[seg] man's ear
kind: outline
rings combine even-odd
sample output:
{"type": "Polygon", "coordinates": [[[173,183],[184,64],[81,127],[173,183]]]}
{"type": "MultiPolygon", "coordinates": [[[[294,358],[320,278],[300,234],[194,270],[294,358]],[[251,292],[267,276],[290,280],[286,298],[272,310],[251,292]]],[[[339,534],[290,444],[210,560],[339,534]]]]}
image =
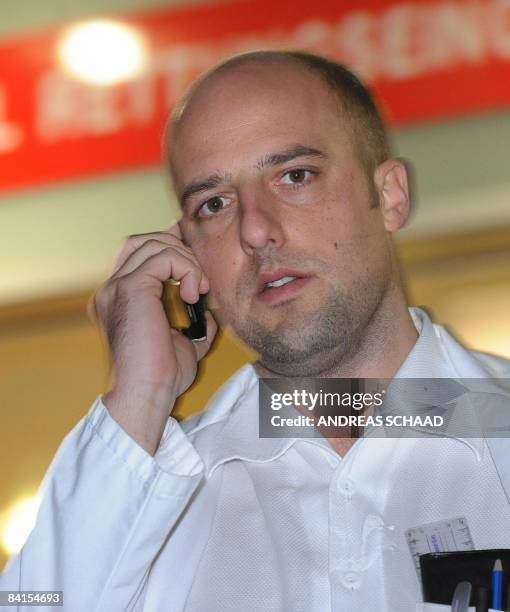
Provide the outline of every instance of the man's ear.
{"type": "Polygon", "coordinates": [[[406,166],[401,160],[395,159],[389,159],[380,164],[376,169],[374,173],[374,183],[379,197],[381,210],[383,217],[386,230],[392,232],[401,228],[406,222],[409,216],[411,207],[408,174],[406,166]]]}

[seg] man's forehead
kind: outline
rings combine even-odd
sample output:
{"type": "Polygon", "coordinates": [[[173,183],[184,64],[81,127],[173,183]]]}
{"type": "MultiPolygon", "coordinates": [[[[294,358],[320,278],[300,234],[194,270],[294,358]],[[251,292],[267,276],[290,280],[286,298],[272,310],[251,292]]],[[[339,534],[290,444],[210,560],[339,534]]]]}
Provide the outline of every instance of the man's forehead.
{"type": "Polygon", "coordinates": [[[207,156],[213,166],[213,158],[230,154],[241,155],[248,151],[252,160],[258,159],[263,155],[284,149],[296,142],[308,146],[323,146],[318,135],[330,133],[336,129],[332,123],[341,123],[336,98],[318,76],[294,64],[278,62],[278,66],[262,65],[238,66],[224,74],[214,75],[201,84],[185,105],[177,121],[173,132],[172,145],[173,169],[180,175],[183,169],[207,156]]]}
{"type": "Polygon", "coordinates": [[[312,123],[307,130],[303,125],[289,129],[280,124],[273,129],[262,121],[241,127],[237,124],[235,128],[212,131],[206,139],[191,137],[185,142],[185,134],[175,146],[172,151],[175,187],[180,191],[185,183],[203,181],[209,176],[230,176],[229,181],[223,179],[222,183],[247,179],[281,165],[306,158],[323,159],[331,158],[333,148],[326,126],[321,130],[317,123],[312,123]]]}
{"type": "Polygon", "coordinates": [[[317,75],[294,60],[283,59],[265,61],[252,60],[214,72],[198,83],[180,106],[173,124],[173,139],[177,140],[184,131],[186,136],[185,141],[189,139],[189,133],[196,134],[198,125],[211,131],[219,127],[223,130],[234,129],[237,123],[241,126],[265,116],[275,116],[289,114],[293,111],[312,112],[333,105],[337,106],[337,99],[322,79],[317,75]]]}

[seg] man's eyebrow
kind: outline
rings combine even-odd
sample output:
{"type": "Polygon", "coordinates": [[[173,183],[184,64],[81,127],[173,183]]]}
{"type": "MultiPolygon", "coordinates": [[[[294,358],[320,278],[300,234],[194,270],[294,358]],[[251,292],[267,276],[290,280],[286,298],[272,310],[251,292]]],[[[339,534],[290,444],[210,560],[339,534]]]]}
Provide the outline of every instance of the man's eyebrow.
{"type": "Polygon", "coordinates": [[[300,157],[319,157],[324,158],[325,154],[317,149],[299,145],[280,152],[269,154],[257,163],[257,168],[262,169],[268,166],[274,166],[288,162],[300,157]]]}
{"type": "Polygon", "coordinates": [[[193,181],[184,187],[180,199],[182,208],[184,208],[188,199],[193,195],[212,189],[222,184],[228,183],[231,179],[231,175],[215,173],[202,180],[193,181]]]}
{"type": "MultiPolygon", "coordinates": [[[[286,150],[266,155],[263,159],[259,160],[256,165],[257,169],[262,169],[268,166],[274,166],[288,162],[301,157],[319,157],[324,158],[325,154],[319,150],[314,148],[297,145],[286,150]]],[[[194,195],[217,187],[220,185],[231,182],[232,178],[230,174],[226,174],[214,173],[203,179],[193,181],[185,186],[180,197],[181,207],[184,209],[189,198],[194,195]]]]}

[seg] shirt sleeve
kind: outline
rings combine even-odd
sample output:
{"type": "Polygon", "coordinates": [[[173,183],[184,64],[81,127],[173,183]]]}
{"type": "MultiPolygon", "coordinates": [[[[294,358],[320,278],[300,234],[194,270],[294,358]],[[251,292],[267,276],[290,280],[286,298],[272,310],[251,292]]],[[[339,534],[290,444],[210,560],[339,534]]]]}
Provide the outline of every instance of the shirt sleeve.
{"type": "Polygon", "coordinates": [[[64,610],[92,612],[133,609],[143,589],[151,565],[194,492],[203,481],[204,466],[200,457],[177,421],[170,416],[155,456],[151,456],[128,435],[111,416],[99,396],[89,412],[64,439],[41,485],[41,502],[36,523],[21,552],[9,561],[0,581],[0,590],[63,590],[64,610]]]}

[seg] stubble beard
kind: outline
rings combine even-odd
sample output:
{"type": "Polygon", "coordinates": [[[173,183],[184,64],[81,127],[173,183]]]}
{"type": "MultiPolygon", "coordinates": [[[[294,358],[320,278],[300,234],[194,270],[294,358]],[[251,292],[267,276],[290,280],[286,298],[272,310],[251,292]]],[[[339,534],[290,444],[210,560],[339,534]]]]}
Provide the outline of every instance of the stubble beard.
{"type": "Polygon", "coordinates": [[[315,313],[292,313],[291,309],[283,324],[273,330],[261,321],[253,320],[246,321],[240,329],[234,330],[246,343],[260,355],[258,362],[267,370],[279,376],[292,377],[318,377],[335,371],[339,372],[358,357],[363,345],[369,327],[382,303],[390,285],[389,279],[380,278],[362,281],[358,280],[348,293],[332,289],[315,313]]]}

